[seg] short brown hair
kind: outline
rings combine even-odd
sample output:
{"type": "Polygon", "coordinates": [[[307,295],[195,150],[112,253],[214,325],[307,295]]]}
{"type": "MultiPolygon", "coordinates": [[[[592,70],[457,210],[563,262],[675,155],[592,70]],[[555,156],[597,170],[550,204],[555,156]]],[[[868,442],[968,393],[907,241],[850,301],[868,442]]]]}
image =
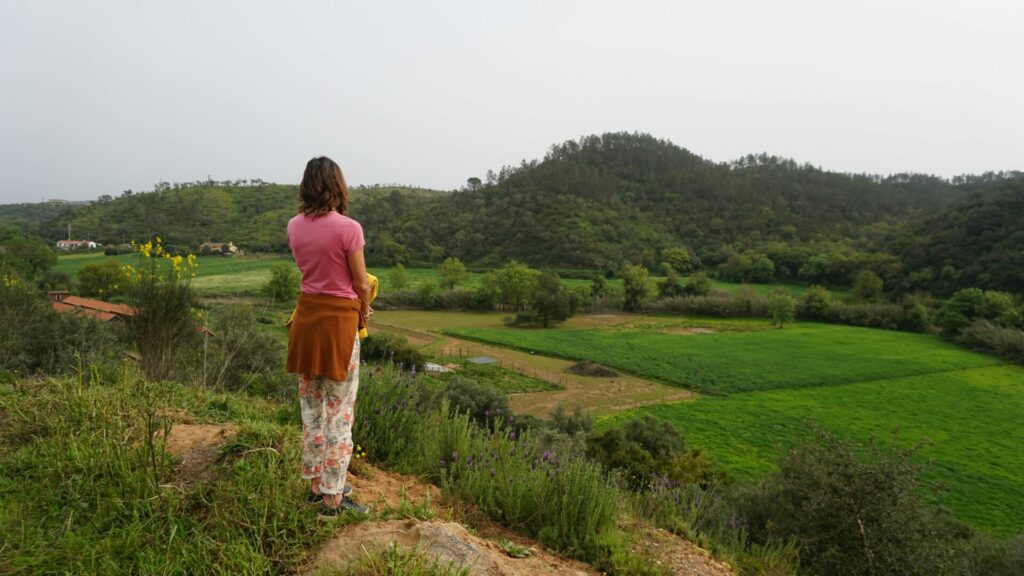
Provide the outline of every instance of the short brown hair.
{"type": "Polygon", "coordinates": [[[348,188],[339,165],[329,158],[322,156],[311,159],[307,164],[299,189],[299,195],[301,203],[300,212],[306,215],[315,217],[322,216],[336,210],[342,214],[347,214],[348,202],[348,188]]]}

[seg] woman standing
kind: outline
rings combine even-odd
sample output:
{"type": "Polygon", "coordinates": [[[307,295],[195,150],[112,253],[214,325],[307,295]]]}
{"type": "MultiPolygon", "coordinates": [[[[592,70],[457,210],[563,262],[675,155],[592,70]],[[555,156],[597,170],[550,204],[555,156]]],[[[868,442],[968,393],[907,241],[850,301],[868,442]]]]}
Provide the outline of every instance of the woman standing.
{"type": "Polygon", "coordinates": [[[363,232],[360,224],[347,216],[348,190],[340,167],[326,156],[308,161],[299,190],[301,212],[289,221],[287,231],[292,254],[302,274],[301,291],[289,330],[287,370],[298,375],[303,429],[302,479],[309,479],[309,501],[320,502],[320,518],[333,519],[343,510],[367,513],[368,509],[345,496],[351,490],[345,483],[353,446],[351,435],[359,374],[359,325],[366,322],[372,314],[370,306],[370,288],[365,265],[363,232]]]}

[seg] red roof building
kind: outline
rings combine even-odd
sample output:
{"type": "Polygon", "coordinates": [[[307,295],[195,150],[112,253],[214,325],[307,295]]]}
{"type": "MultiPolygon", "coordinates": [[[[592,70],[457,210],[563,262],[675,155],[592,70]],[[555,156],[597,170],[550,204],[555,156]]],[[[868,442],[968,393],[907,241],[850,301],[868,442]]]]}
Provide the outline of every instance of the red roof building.
{"type": "Polygon", "coordinates": [[[119,319],[123,320],[134,315],[134,309],[128,305],[111,303],[99,300],[91,299],[68,295],[57,301],[50,303],[56,311],[64,313],[74,313],[97,318],[104,321],[119,319]]]}

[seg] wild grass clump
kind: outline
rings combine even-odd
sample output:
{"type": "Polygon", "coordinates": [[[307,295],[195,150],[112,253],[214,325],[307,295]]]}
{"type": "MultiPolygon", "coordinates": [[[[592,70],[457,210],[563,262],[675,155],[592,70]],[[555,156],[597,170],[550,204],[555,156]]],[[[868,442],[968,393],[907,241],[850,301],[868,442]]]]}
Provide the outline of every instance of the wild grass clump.
{"type": "Polygon", "coordinates": [[[599,561],[609,556],[606,533],[615,531],[618,491],[595,464],[575,454],[555,454],[545,450],[528,432],[516,433],[512,417],[494,417],[486,428],[478,426],[470,414],[454,410],[446,398],[437,403],[431,392],[407,375],[403,375],[390,366],[380,366],[364,370],[360,393],[360,411],[354,431],[371,458],[403,471],[431,478],[456,497],[472,503],[494,519],[537,538],[550,547],[593,561],[599,561]]]}

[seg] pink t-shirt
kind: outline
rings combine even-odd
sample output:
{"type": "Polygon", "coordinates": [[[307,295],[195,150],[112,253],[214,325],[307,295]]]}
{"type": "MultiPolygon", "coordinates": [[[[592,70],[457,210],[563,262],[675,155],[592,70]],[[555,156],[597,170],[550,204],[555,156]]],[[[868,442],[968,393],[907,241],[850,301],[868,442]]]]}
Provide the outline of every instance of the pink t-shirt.
{"type": "Polygon", "coordinates": [[[316,219],[299,213],[288,222],[287,231],[289,243],[296,263],[302,274],[301,292],[309,294],[322,294],[351,299],[359,299],[354,288],[348,260],[350,254],[362,248],[365,243],[361,225],[356,221],[335,211],[316,219]]]}

